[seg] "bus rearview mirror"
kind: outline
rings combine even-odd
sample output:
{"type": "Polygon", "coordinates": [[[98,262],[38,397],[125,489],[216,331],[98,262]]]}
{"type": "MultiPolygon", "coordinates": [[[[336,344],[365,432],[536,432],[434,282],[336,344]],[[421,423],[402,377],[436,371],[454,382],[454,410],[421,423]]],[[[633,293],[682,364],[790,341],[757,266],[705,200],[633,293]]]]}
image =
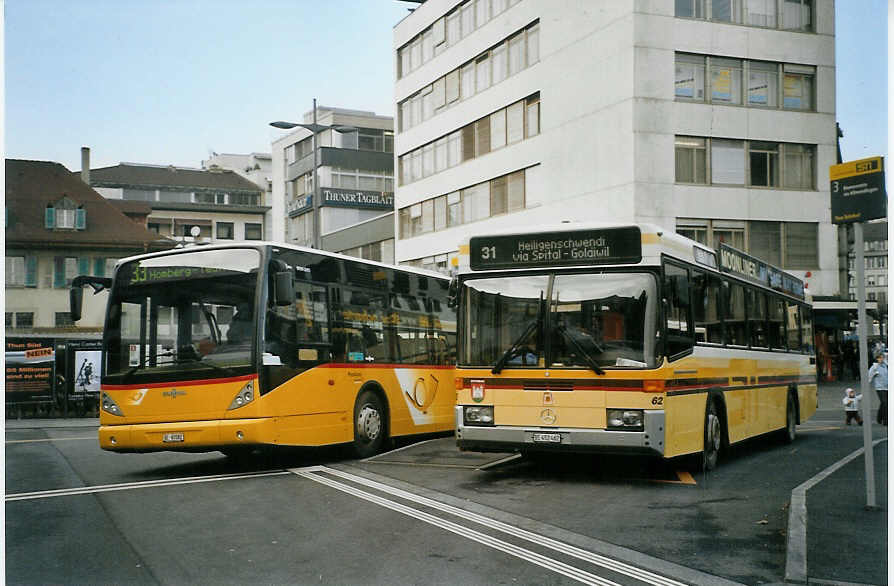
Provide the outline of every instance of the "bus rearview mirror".
{"type": "Polygon", "coordinates": [[[290,271],[283,271],[274,273],[274,301],[277,306],[288,306],[293,302],[295,297],[294,283],[290,271]]]}
{"type": "Polygon", "coordinates": [[[72,321],[76,322],[80,320],[82,316],[83,290],[81,287],[72,287],[70,290],[70,316],[72,321]]]}

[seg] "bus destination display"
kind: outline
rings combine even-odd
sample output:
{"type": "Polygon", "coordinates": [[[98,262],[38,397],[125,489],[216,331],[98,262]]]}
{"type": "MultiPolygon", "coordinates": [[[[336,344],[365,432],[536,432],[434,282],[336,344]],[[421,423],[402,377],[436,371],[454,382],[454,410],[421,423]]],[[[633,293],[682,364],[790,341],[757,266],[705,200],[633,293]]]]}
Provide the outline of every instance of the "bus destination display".
{"type": "Polygon", "coordinates": [[[470,239],[470,266],[473,270],[616,264],[632,264],[640,262],[642,255],[640,229],[631,227],[579,230],[575,231],[474,237],[470,239]]]}

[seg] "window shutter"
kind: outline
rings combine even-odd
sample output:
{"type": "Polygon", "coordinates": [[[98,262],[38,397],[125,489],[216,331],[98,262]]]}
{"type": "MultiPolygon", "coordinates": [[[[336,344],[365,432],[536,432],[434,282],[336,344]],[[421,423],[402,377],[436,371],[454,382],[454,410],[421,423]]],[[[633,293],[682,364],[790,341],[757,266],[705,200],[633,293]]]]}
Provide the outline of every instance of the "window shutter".
{"type": "Polygon", "coordinates": [[[78,208],[76,211],[76,221],[75,225],[76,229],[80,230],[84,230],[86,227],[86,210],[82,208],[78,208]]]}
{"type": "Polygon", "coordinates": [[[47,207],[45,210],[45,228],[49,229],[53,229],[55,226],[55,209],[52,207],[47,207]]]}
{"type": "Polygon", "coordinates": [[[54,257],[54,277],[53,286],[56,288],[61,288],[65,287],[65,282],[64,257],[54,257]]]}
{"type": "Polygon", "coordinates": [[[80,257],[78,260],[78,275],[88,275],[90,270],[89,263],[89,257],[80,257]]]}
{"type": "Polygon", "coordinates": [[[93,274],[94,276],[103,277],[105,276],[105,269],[106,259],[102,257],[95,257],[94,260],[94,269],[93,274]]]}
{"type": "Polygon", "coordinates": [[[26,256],[25,263],[25,287],[37,287],[37,256],[26,256]]]}

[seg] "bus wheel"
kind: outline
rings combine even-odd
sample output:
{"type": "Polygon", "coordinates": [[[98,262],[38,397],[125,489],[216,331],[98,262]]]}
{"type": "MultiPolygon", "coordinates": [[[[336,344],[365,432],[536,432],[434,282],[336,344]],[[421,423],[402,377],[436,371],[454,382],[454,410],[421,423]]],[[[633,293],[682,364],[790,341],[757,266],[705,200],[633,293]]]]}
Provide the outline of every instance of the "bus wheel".
{"type": "Polygon", "coordinates": [[[790,391],[787,396],[786,417],[786,426],[782,431],[781,437],[784,443],[788,444],[792,443],[796,439],[797,429],[797,413],[794,396],[790,391]]]}
{"type": "Polygon", "coordinates": [[[717,406],[715,401],[709,399],[705,420],[704,440],[703,465],[705,470],[712,470],[716,468],[722,444],[722,427],[720,419],[717,413],[717,406]]]}
{"type": "Polygon", "coordinates": [[[385,440],[385,411],[380,398],[375,392],[365,391],[359,396],[354,409],[354,437],[353,448],[355,455],[359,458],[369,457],[379,452],[385,440]]]}

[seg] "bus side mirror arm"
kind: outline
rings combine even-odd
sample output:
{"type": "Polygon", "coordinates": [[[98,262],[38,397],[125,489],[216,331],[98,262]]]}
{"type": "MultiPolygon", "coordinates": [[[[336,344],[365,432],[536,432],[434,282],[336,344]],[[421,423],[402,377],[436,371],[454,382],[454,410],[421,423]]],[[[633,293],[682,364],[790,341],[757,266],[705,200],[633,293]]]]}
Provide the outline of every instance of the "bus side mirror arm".
{"type": "Polygon", "coordinates": [[[70,291],[70,316],[73,322],[79,321],[82,317],[83,295],[83,289],[84,285],[89,285],[93,289],[94,295],[112,286],[112,278],[83,275],[73,278],[70,291]]]}
{"type": "Polygon", "coordinates": [[[457,307],[458,303],[458,279],[455,275],[451,280],[449,284],[448,289],[447,304],[449,308],[453,308],[457,307]]]}

